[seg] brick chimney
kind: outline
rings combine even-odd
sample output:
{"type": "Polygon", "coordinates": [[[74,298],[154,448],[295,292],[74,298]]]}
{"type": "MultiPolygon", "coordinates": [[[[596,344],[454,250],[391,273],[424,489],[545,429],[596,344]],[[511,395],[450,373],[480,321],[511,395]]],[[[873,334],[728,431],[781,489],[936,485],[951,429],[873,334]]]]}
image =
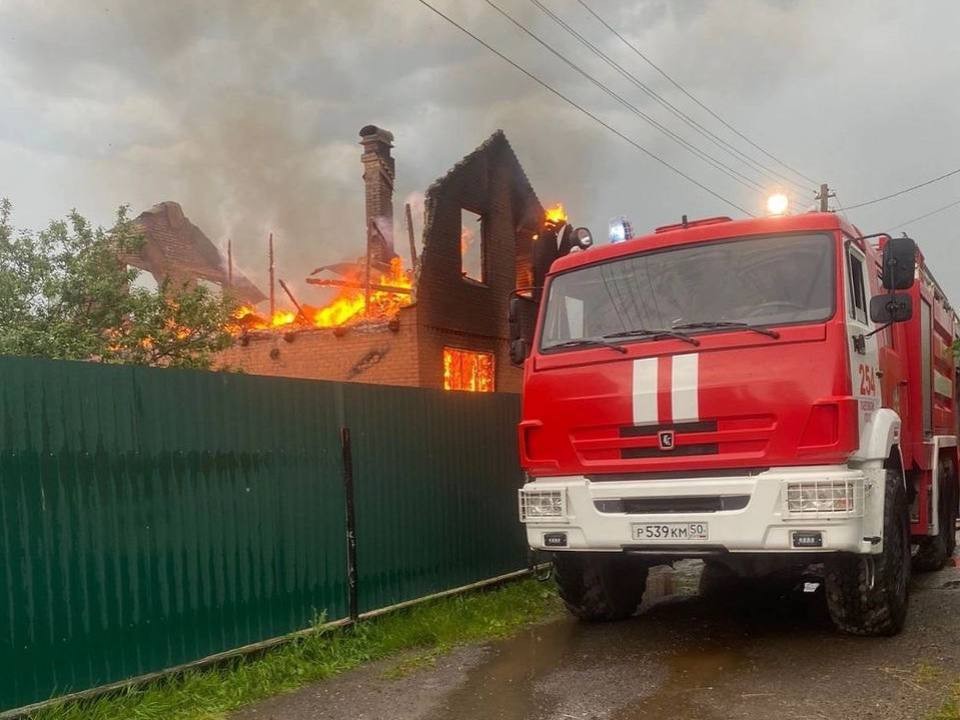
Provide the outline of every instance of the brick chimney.
{"type": "Polygon", "coordinates": [[[372,125],[366,125],[359,132],[363,149],[361,160],[364,168],[366,227],[370,228],[370,222],[374,221],[387,246],[387,254],[393,257],[393,193],[395,173],[395,163],[391,153],[393,135],[388,131],[372,125]]]}

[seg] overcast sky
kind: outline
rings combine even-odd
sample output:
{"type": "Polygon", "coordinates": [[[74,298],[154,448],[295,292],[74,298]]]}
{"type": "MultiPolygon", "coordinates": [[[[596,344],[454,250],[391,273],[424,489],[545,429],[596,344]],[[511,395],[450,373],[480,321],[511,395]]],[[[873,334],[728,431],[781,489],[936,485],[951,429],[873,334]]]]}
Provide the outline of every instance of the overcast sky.
{"type": "MultiPolygon", "coordinates": [[[[398,221],[404,198],[423,189],[498,128],[505,130],[542,202],[564,201],[574,220],[605,237],[608,218],[624,213],[640,232],[681,217],[741,213],[657,163],[515,70],[414,0],[123,2],[70,0],[0,0],[0,194],[15,203],[15,224],[37,228],[73,208],[106,225],[118,204],[129,204],[136,213],[162,200],[176,200],[218,245],[232,236],[238,264],[264,285],[266,232],[277,234],[279,276],[292,281],[311,300],[302,280],[313,267],[362,253],[362,191],[357,130],[370,122],[395,133],[398,221]]],[[[759,145],[812,179],[830,182],[844,206],[871,199],[960,167],[960,3],[950,0],[920,2],[745,0],[586,0],[597,12],[696,97],[759,145]]],[[[747,211],[761,212],[764,193],[742,185],[696,158],[543,50],[482,0],[435,0],[435,5],[644,147],[747,211]]],[[[658,122],[765,187],[774,186],[692,130],[593,55],[527,0],[496,0],[505,10],[658,122]]],[[[632,74],[705,127],[768,165],[771,161],[730,133],[594,20],[575,0],[541,0],[632,74]]],[[[959,303],[960,206],[909,226],[953,301],[959,303]]],[[[899,198],[849,213],[864,233],[883,230],[960,198],[960,175],[899,198]]]]}

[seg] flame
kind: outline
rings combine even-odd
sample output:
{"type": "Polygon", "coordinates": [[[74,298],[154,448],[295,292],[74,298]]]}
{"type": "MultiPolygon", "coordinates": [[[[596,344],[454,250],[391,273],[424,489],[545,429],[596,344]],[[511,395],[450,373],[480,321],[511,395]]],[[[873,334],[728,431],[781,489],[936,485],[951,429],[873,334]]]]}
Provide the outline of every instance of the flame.
{"type": "Polygon", "coordinates": [[[454,348],[445,347],[443,351],[444,383],[444,390],[455,390],[475,392],[494,392],[494,357],[491,353],[470,351],[454,348]]]}
{"type": "Polygon", "coordinates": [[[279,327],[290,324],[296,319],[296,313],[289,311],[282,310],[280,311],[276,311],[271,319],[270,323],[272,327],[279,327]]]}
{"type": "MultiPolygon", "coordinates": [[[[354,286],[338,288],[335,297],[322,308],[303,307],[303,312],[299,313],[285,309],[275,311],[272,317],[261,316],[251,305],[240,306],[233,314],[229,329],[236,334],[254,330],[284,329],[294,326],[328,328],[342,326],[363,320],[388,320],[395,316],[400,309],[411,304],[413,300],[411,293],[392,292],[388,290],[371,289],[369,307],[366,307],[365,278],[350,276],[344,279],[354,286]]],[[[375,275],[370,281],[375,285],[402,290],[412,290],[412,271],[404,270],[401,258],[393,258],[387,271],[379,276],[375,275]]]]}
{"type": "Polygon", "coordinates": [[[560,203],[558,203],[547,210],[545,217],[546,221],[554,224],[566,222],[567,218],[564,206],[560,203]]]}

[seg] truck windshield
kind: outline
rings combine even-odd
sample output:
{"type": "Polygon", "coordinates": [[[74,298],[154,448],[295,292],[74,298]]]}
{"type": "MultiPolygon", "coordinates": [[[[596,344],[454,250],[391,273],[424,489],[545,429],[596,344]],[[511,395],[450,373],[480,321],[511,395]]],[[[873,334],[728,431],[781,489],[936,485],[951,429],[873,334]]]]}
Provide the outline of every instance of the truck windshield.
{"type": "Polygon", "coordinates": [[[578,269],[556,276],[550,284],[540,346],[543,351],[580,338],[628,337],[632,340],[657,337],[637,332],[685,328],[684,332],[706,332],[742,324],[758,327],[825,321],[834,313],[834,255],[832,238],[827,234],[803,235],[793,234],[718,241],[645,253],[578,269]]]}

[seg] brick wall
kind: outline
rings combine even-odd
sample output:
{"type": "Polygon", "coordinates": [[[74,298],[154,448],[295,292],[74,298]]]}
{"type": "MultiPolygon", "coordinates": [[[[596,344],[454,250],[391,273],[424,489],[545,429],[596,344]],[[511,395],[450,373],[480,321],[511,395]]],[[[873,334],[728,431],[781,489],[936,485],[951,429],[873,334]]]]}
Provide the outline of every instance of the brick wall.
{"type": "Polygon", "coordinates": [[[503,133],[498,132],[430,187],[426,199],[426,218],[417,291],[421,337],[420,347],[421,383],[428,386],[442,385],[442,349],[444,345],[494,353],[496,357],[496,391],[519,392],[523,373],[509,362],[507,316],[510,293],[518,286],[518,280],[529,276],[529,244],[533,229],[539,225],[543,211],[503,133]],[[482,284],[461,275],[461,213],[464,209],[482,216],[484,279],[482,284]]]}
{"type": "Polygon", "coordinates": [[[366,383],[412,386],[420,386],[420,376],[416,308],[406,308],[400,312],[398,330],[392,330],[386,325],[351,328],[339,335],[330,329],[307,329],[288,334],[277,332],[262,332],[249,335],[245,344],[239,342],[219,355],[218,366],[251,374],[366,383]]]}

